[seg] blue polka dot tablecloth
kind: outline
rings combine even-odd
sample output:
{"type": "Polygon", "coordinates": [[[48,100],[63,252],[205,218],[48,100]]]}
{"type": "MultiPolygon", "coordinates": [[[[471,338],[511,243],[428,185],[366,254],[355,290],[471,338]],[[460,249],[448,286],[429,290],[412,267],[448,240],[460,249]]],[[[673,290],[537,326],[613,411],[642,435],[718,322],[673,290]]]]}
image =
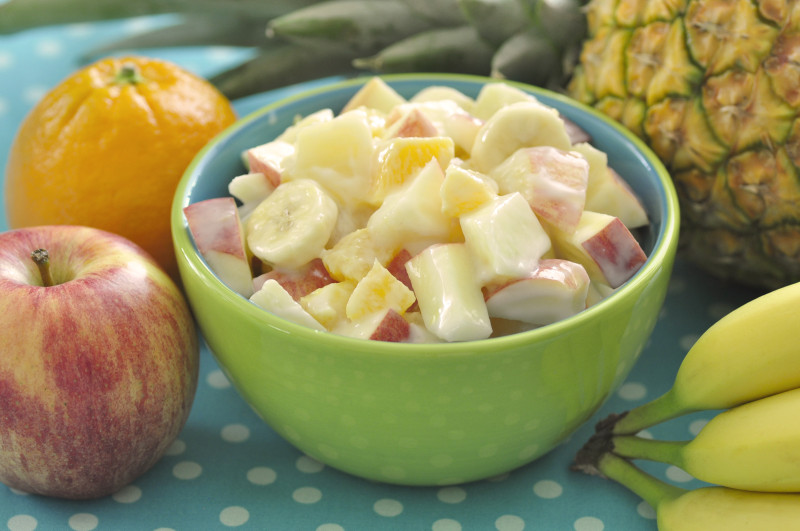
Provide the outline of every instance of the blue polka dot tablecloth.
{"type": "MultiPolygon", "coordinates": [[[[664,308],[654,332],[628,379],[591,420],[554,451],[526,467],[483,481],[440,488],[408,488],[376,483],[349,476],[307,457],[283,440],[251,411],[217,366],[207,347],[202,349],[200,381],[193,409],[183,432],[153,469],[113,496],[93,501],[75,502],[28,495],[0,484],[0,528],[12,531],[53,530],[91,531],[96,530],[207,530],[228,529],[338,531],[382,530],[457,531],[487,530],[506,531],[539,530],[549,531],[656,530],[653,508],[623,488],[608,481],[568,470],[574,455],[591,434],[595,422],[611,413],[624,411],[660,395],[670,387],[680,361],[700,334],[723,315],[755,296],[755,292],[710,279],[678,259],[664,308]]],[[[80,53],[105,41],[172,21],[165,16],[37,29],[0,38],[0,167],[5,168],[9,146],[22,119],[42,95],[80,65],[80,53]]],[[[171,60],[206,78],[248,56],[252,51],[217,47],[142,51],[149,55],[171,60]]],[[[712,413],[698,413],[649,429],[650,435],[662,439],[686,439],[697,433],[712,413]]],[[[676,485],[694,489],[702,484],[675,467],[641,462],[644,469],[676,485]]],[[[289,92],[307,88],[307,83],[234,102],[241,116],[289,92]]],[[[8,228],[2,211],[0,230],[8,228]]]]}

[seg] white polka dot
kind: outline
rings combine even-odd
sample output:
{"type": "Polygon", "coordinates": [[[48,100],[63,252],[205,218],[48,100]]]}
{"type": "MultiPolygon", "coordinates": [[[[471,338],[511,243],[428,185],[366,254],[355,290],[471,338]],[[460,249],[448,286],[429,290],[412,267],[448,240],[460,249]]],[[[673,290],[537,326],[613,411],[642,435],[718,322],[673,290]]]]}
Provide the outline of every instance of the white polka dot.
{"type": "Polygon", "coordinates": [[[694,334],[688,334],[683,336],[679,340],[679,344],[683,349],[687,351],[691,349],[698,339],[700,335],[694,334]]]}
{"type": "Polygon", "coordinates": [[[578,519],[574,522],[574,526],[575,531],[602,531],[605,527],[602,521],[596,517],[586,516],[578,519]]]}
{"type": "Polygon", "coordinates": [[[322,497],[322,493],[319,489],[312,487],[302,487],[297,489],[292,493],[292,497],[296,502],[304,504],[311,504],[319,502],[322,497]]]}
{"type": "Polygon", "coordinates": [[[117,492],[112,495],[112,499],[120,503],[133,503],[139,500],[142,496],[142,492],[140,488],[136,486],[130,485],[123,488],[117,492]]]}
{"type": "Polygon", "coordinates": [[[60,55],[62,50],[62,46],[60,42],[53,40],[42,40],[37,43],[35,47],[35,53],[41,57],[55,57],[60,55]]]}
{"type": "Polygon", "coordinates": [[[27,87],[23,90],[22,97],[26,102],[33,104],[37,103],[46,93],[47,95],[48,88],[43,86],[36,85],[27,87]]]}
{"type": "Polygon", "coordinates": [[[705,426],[709,422],[708,419],[698,419],[690,423],[688,429],[691,435],[695,436],[700,433],[700,432],[705,426]]]}
{"type": "Polygon", "coordinates": [[[337,524],[331,523],[327,523],[321,525],[316,528],[316,531],[345,531],[345,529],[341,526],[337,524]]]}
{"type": "Polygon", "coordinates": [[[525,528],[525,523],[523,519],[515,515],[504,515],[495,520],[495,528],[499,531],[521,531],[525,528]]]}
{"type": "Polygon", "coordinates": [[[627,382],[620,386],[617,394],[622,399],[630,401],[634,401],[643,399],[647,393],[646,387],[642,384],[637,382],[627,382]]]}
{"type": "Polygon", "coordinates": [[[373,506],[374,511],[381,516],[388,517],[393,517],[402,513],[403,509],[403,505],[399,501],[391,499],[380,499],[373,506]]]}
{"type": "Polygon", "coordinates": [[[229,380],[222,370],[213,370],[207,375],[206,380],[207,384],[211,387],[215,389],[225,389],[231,387],[231,384],[229,380]]]}
{"type": "Polygon", "coordinates": [[[600,519],[593,516],[583,516],[577,519],[572,527],[577,531],[603,531],[606,527],[600,519]]]}
{"type": "Polygon", "coordinates": [[[12,516],[7,522],[7,527],[9,531],[34,531],[38,525],[38,521],[32,516],[24,514],[12,516]]]}
{"type": "Polygon", "coordinates": [[[6,69],[10,67],[14,61],[14,56],[9,52],[4,51],[0,51],[0,69],[6,69]]]}
{"type": "Polygon", "coordinates": [[[186,480],[190,480],[195,479],[201,475],[202,471],[201,465],[195,462],[189,461],[184,461],[174,465],[172,472],[177,479],[186,480]]]}
{"type": "Polygon", "coordinates": [[[68,519],[69,528],[75,531],[92,531],[98,526],[99,522],[98,518],[95,515],[87,513],[76,513],[68,519]]]}
{"type": "Polygon", "coordinates": [[[231,506],[225,508],[220,512],[219,519],[222,524],[228,527],[236,527],[245,524],[249,519],[250,515],[248,510],[239,506],[231,506]]]}
{"type": "Polygon", "coordinates": [[[170,456],[174,456],[179,455],[185,452],[186,448],[186,443],[179,439],[175,439],[165,451],[165,455],[170,456]]]}
{"type": "Polygon", "coordinates": [[[308,456],[302,456],[297,459],[295,466],[301,472],[310,474],[313,473],[317,473],[323,470],[325,465],[322,463],[308,456]]]}
{"type": "Polygon", "coordinates": [[[458,521],[451,519],[441,519],[434,522],[432,526],[432,531],[462,531],[462,526],[458,521]]]}
{"type": "Polygon", "coordinates": [[[691,481],[694,478],[689,474],[680,468],[675,466],[668,466],[665,472],[666,477],[673,481],[683,483],[691,481]]]}
{"type": "Polygon", "coordinates": [[[637,513],[644,518],[649,519],[656,519],[657,515],[655,510],[647,501],[641,501],[637,506],[637,513]]]}
{"type": "Polygon", "coordinates": [[[247,480],[256,485],[268,485],[274,483],[277,478],[277,474],[272,468],[266,467],[254,467],[247,472],[247,480]]]}
{"type": "Polygon", "coordinates": [[[563,487],[557,482],[550,480],[540,480],[533,486],[533,490],[536,495],[541,498],[550,499],[556,498],[562,495],[563,491],[563,487]]]}
{"type": "Polygon", "coordinates": [[[441,489],[437,493],[437,497],[441,502],[453,504],[460,503],[466,499],[467,495],[466,491],[462,488],[458,487],[446,487],[441,489]]]}
{"type": "Polygon", "coordinates": [[[231,424],[222,428],[221,433],[221,437],[224,441],[232,443],[240,443],[248,440],[250,436],[250,429],[242,424],[231,424]]]}
{"type": "Polygon", "coordinates": [[[175,531],[173,528],[161,527],[159,527],[152,531],[175,531]]]}

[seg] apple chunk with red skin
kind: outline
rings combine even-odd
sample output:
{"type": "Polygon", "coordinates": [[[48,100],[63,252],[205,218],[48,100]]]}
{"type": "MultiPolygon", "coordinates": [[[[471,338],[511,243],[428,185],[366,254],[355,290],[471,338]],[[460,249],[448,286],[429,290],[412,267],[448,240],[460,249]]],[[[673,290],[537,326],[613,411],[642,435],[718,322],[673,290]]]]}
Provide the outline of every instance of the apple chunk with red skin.
{"type": "Polygon", "coordinates": [[[552,239],[559,256],[583,265],[592,281],[607,285],[613,288],[617,288],[633,276],[645,262],[647,257],[632,234],[619,218],[605,214],[584,210],[577,228],[571,235],[554,231],[552,239]]]}
{"type": "Polygon", "coordinates": [[[244,232],[239,217],[235,200],[231,197],[220,197],[206,200],[191,204],[183,209],[189,229],[201,254],[211,269],[225,284],[238,293],[246,297],[253,294],[253,282],[250,261],[245,248],[244,232]]]}
{"type": "Polygon", "coordinates": [[[484,296],[490,317],[497,317],[539,325],[546,325],[569,317],[585,309],[590,280],[583,266],[567,260],[557,259],[545,259],[540,261],[537,267],[529,276],[483,287],[484,296]]]}
{"type": "Polygon", "coordinates": [[[183,428],[193,402],[198,376],[198,339],[191,313],[179,289],[143,250],[121,237],[92,228],[69,226],[43,226],[0,233],[0,347],[0,482],[22,491],[63,498],[86,499],[110,495],[136,479],[154,465],[183,428]],[[49,274],[42,275],[30,255],[41,247],[49,252],[49,274]]]}
{"type": "Polygon", "coordinates": [[[293,270],[273,269],[273,270],[258,276],[253,281],[254,292],[259,291],[265,282],[270,279],[274,279],[297,301],[319,288],[335,282],[330,276],[321,259],[317,258],[299,269],[293,270]]]}

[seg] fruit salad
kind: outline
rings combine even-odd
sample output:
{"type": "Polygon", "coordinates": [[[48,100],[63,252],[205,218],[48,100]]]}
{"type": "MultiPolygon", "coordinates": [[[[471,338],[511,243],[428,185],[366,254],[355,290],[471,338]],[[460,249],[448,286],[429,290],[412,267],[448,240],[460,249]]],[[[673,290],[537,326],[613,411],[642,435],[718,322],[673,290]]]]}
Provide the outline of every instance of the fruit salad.
{"type": "Polygon", "coordinates": [[[641,202],[582,130],[530,94],[503,82],[488,83],[474,99],[447,86],[431,86],[406,99],[377,76],[362,86],[338,114],[327,108],[301,118],[276,138],[253,146],[242,154],[244,171],[229,182],[229,196],[197,202],[183,210],[200,254],[225,284],[263,309],[312,329],[365,339],[400,342],[453,342],[477,340],[521,332],[565,319],[602,300],[633,276],[647,258],[632,231],[649,223],[641,202]]]}

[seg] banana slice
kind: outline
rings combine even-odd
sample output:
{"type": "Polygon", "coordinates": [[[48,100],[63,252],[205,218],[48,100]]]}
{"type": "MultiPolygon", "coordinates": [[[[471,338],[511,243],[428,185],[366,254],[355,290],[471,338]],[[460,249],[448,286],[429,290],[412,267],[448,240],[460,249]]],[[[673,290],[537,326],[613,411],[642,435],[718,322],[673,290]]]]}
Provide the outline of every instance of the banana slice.
{"type": "Polygon", "coordinates": [[[248,218],[246,228],[248,245],[252,253],[264,261],[276,267],[296,268],[305,264],[320,254],[335,228],[338,212],[338,205],[317,182],[310,179],[298,179],[283,183],[270,195],[258,205],[248,218]]]}

